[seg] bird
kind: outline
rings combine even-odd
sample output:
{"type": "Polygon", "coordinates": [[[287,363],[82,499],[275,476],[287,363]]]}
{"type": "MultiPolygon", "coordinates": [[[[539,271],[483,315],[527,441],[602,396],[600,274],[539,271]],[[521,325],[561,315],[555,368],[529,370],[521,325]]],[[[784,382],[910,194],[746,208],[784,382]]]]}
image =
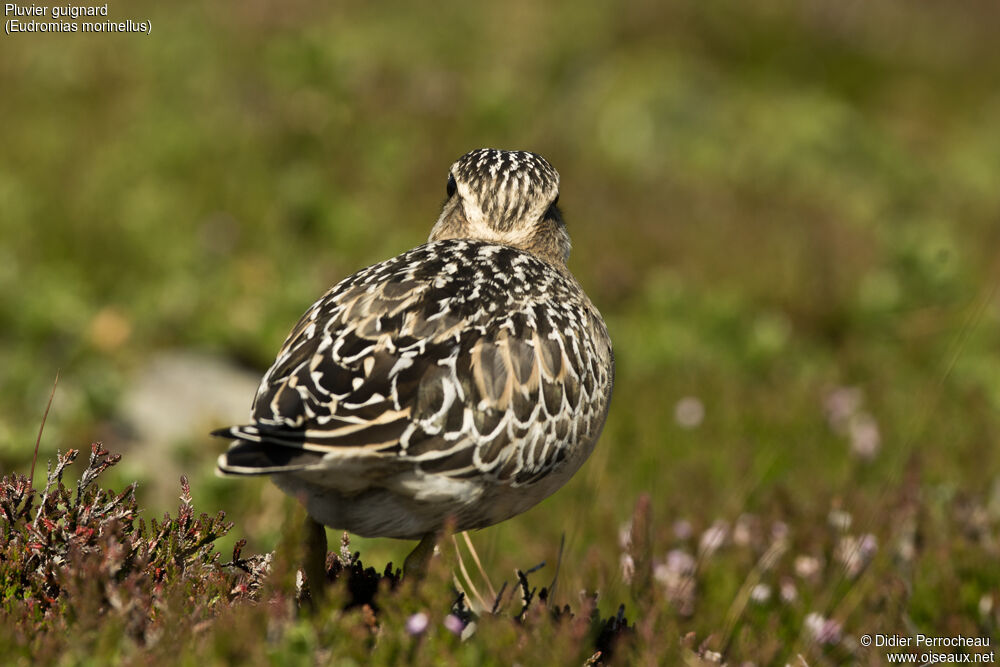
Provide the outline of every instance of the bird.
{"type": "Polygon", "coordinates": [[[606,322],[567,267],[571,244],[559,205],[559,174],[546,159],[532,152],[481,148],[462,155],[449,169],[444,204],[426,243],[357,272],[336,284],[308,309],[289,334],[253,398],[251,422],[211,433],[234,441],[216,462],[222,476],[268,475],[280,489],[302,502],[308,515],[307,580],[325,577],[326,540],[324,526],[363,536],[421,540],[404,563],[404,576],[425,566],[445,525],[457,532],[485,528],[525,512],[563,486],[590,456],[606,422],[614,380],[614,355],[606,322]]]}

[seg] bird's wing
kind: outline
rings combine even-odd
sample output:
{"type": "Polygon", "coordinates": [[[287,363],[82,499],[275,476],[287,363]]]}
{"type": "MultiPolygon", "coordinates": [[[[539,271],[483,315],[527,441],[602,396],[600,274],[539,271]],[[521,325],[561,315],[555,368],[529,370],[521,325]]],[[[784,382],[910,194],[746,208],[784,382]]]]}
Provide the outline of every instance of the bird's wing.
{"type": "MultiPolygon", "coordinates": [[[[257,474],[329,466],[334,459],[417,466],[426,472],[459,477],[485,474],[516,483],[527,483],[563,459],[566,442],[577,437],[576,410],[585,409],[598,392],[588,375],[598,364],[595,352],[575,336],[568,336],[559,315],[525,297],[512,304],[506,286],[487,279],[481,270],[444,272],[439,266],[402,262],[394,272],[379,264],[345,280],[312,306],[294,328],[262,382],[253,406],[254,425],[232,427],[216,434],[241,440],[219,460],[223,472],[257,474]]],[[[510,248],[506,253],[529,257],[510,248]]]]}

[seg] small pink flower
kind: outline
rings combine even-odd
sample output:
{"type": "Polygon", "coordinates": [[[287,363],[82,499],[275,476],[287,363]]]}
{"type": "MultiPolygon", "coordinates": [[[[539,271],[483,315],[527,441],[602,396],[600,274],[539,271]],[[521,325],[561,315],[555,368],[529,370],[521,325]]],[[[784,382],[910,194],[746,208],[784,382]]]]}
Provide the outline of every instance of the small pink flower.
{"type": "Polygon", "coordinates": [[[870,460],[876,456],[880,448],[881,440],[878,424],[872,415],[864,412],[859,414],[850,422],[849,432],[851,452],[860,458],[870,460]]]}
{"type": "Polygon", "coordinates": [[[840,641],[842,629],[840,623],[832,619],[828,619],[813,611],[805,617],[805,626],[809,634],[814,641],[820,644],[835,644],[840,641]]]}
{"type": "Polygon", "coordinates": [[[700,539],[700,549],[703,554],[707,556],[712,554],[722,547],[726,540],[728,535],[728,524],[724,521],[719,520],[703,532],[700,539]]]}
{"type": "Polygon", "coordinates": [[[863,396],[859,387],[838,387],[827,394],[824,400],[824,408],[829,426],[835,433],[844,434],[847,430],[850,421],[860,408],[863,396]]]}
{"type": "Polygon", "coordinates": [[[733,543],[739,546],[747,546],[753,541],[754,535],[757,531],[758,522],[756,517],[750,514],[741,514],[736,520],[733,527],[732,536],[733,543]]]}
{"type": "Polygon", "coordinates": [[[407,632],[411,635],[419,635],[426,631],[429,624],[429,618],[427,614],[423,612],[418,612],[407,619],[405,627],[407,632]]]}
{"type": "Polygon", "coordinates": [[[675,404],[674,415],[676,423],[682,428],[690,430],[699,426],[703,421],[705,414],[705,410],[704,405],[701,400],[695,397],[688,396],[681,399],[675,404]]]}
{"type": "Polygon", "coordinates": [[[444,626],[451,632],[456,635],[460,635],[464,629],[465,625],[459,617],[453,614],[448,614],[443,621],[444,626]]]}
{"type": "Polygon", "coordinates": [[[679,549],[674,549],[667,553],[667,561],[663,566],[666,572],[673,573],[679,575],[688,575],[693,574],[696,568],[696,560],[688,553],[679,549]]]}
{"type": "Polygon", "coordinates": [[[771,535],[774,541],[780,541],[788,537],[790,531],[788,525],[781,521],[775,521],[771,527],[771,535]]]}
{"type": "Polygon", "coordinates": [[[631,546],[631,522],[623,524],[619,529],[618,536],[619,549],[626,550],[631,546]]]}
{"type": "Polygon", "coordinates": [[[810,578],[816,575],[819,571],[821,567],[821,561],[816,557],[805,555],[800,555],[795,558],[794,567],[796,574],[801,578],[810,578]]]}
{"type": "Polygon", "coordinates": [[[771,597],[771,588],[766,584],[760,583],[753,587],[750,592],[750,599],[754,602],[760,604],[766,603],[771,597]]]}
{"type": "Polygon", "coordinates": [[[788,603],[794,602],[797,598],[797,590],[792,580],[787,578],[781,580],[780,589],[780,596],[783,602],[788,603]]]}
{"type": "Polygon", "coordinates": [[[859,537],[845,536],[839,540],[835,550],[835,559],[842,564],[850,577],[856,577],[870,562],[877,552],[877,540],[874,535],[866,534],[859,537]]]}
{"type": "Polygon", "coordinates": [[[690,554],[680,549],[675,549],[667,553],[666,563],[656,563],[653,574],[657,582],[664,586],[667,596],[678,608],[682,614],[689,615],[693,612],[696,584],[694,577],[697,566],[695,558],[690,554]]]}
{"type": "Polygon", "coordinates": [[[844,532],[851,528],[853,517],[849,512],[839,509],[831,509],[827,517],[829,525],[839,531],[844,532]]]}
{"type": "Polygon", "coordinates": [[[629,554],[622,553],[620,560],[620,565],[623,579],[626,583],[631,584],[635,571],[635,565],[633,557],[629,554]]]}
{"type": "Polygon", "coordinates": [[[675,521],[672,528],[675,536],[681,540],[688,540],[693,534],[693,528],[691,522],[685,519],[680,519],[675,521]]]}

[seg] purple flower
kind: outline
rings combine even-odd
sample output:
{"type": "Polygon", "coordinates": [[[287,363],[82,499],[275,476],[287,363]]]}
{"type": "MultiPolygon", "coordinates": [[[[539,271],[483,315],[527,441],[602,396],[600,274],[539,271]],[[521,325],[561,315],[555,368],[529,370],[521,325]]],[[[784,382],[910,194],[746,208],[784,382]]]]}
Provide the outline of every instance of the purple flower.
{"type": "Polygon", "coordinates": [[[423,612],[419,612],[409,617],[406,622],[406,630],[409,634],[414,636],[422,634],[427,628],[429,624],[429,618],[427,614],[423,612]]]}
{"type": "Polygon", "coordinates": [[[680,519],[675,521],[672,528],[675,536],[681,540],[688,540],[693,534],[693,528],[691,522],[685,519],[680,519]]]}
{"type": "Polygon", "coordinates": [[[790,531],[788,525],[781,521],[775,521],[771,527],[771,536],[776,541],[785,540],[788,536],[790,531]]]}
{"type": "Polygon", "coordinates": [[[688,553],[680,549],[674,549],[667,553],[666,569],[671,572],[675,573],[688,575],[693,574],[696,568],[696,560],[688,553]]]}
{"type": "Polygon", "coordinates": [[[805,617],[805,626],[809,634],[814,641],[820,644],[835,644],[840,641],[842,629],[840,623],[832,619],[828,619],[813,611],[805,617]]]}
{"type": "Polygon", "coordinates": [[[462,632],[465,626],[462,620],[457,616],[453,614],[448,614],[443,621],[444,626],[451,632],[456,635],[461,635],[462,632]]]}

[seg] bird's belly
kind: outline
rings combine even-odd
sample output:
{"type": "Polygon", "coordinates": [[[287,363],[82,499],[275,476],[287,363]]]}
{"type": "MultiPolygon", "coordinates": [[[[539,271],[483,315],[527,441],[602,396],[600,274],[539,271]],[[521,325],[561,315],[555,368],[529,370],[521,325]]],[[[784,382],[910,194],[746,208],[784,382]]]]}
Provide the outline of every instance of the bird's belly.
{"type": "Polygon", "coordinates": [[[380,480],[378,484],[362,485],[357,478],[341,483],[329,471],[273,475],[272,479],[279,488],[302,503],[312,518],[333,529],[344,530],[365,537],[386,537],[402,539],[418,539],[445,526],[451,519],[457,532],[487,527],[511,518],[529,509],[562,486],[575,471],[576,465],[552,471],[541,482],[521,487],[482,479],[462,480],[440,475],[425,475],[407,474],[380,480]]]}
{"type": "MultiPolygon", "coordinates": [[[[328,473],[322,481],[305,474],[286,474],[271,477],[277,486],[302,503],[312,518],[331,528],[348,531],[364,537],[387,537],[403,539],[419,539],[429,533],[439,529],[453,516],[460,522],[468,509],[482,494],[482,485],[476,482],[463,482],[441,478],[436,480],[425,478],[419,483],[404,478],[397,480],[382,480],[382,485],[369,485],[360,489],[356,483],[346,488],[335,484],[328,473]]],[[[474,527],[456,525],[457,531],[474,527]]]]}

